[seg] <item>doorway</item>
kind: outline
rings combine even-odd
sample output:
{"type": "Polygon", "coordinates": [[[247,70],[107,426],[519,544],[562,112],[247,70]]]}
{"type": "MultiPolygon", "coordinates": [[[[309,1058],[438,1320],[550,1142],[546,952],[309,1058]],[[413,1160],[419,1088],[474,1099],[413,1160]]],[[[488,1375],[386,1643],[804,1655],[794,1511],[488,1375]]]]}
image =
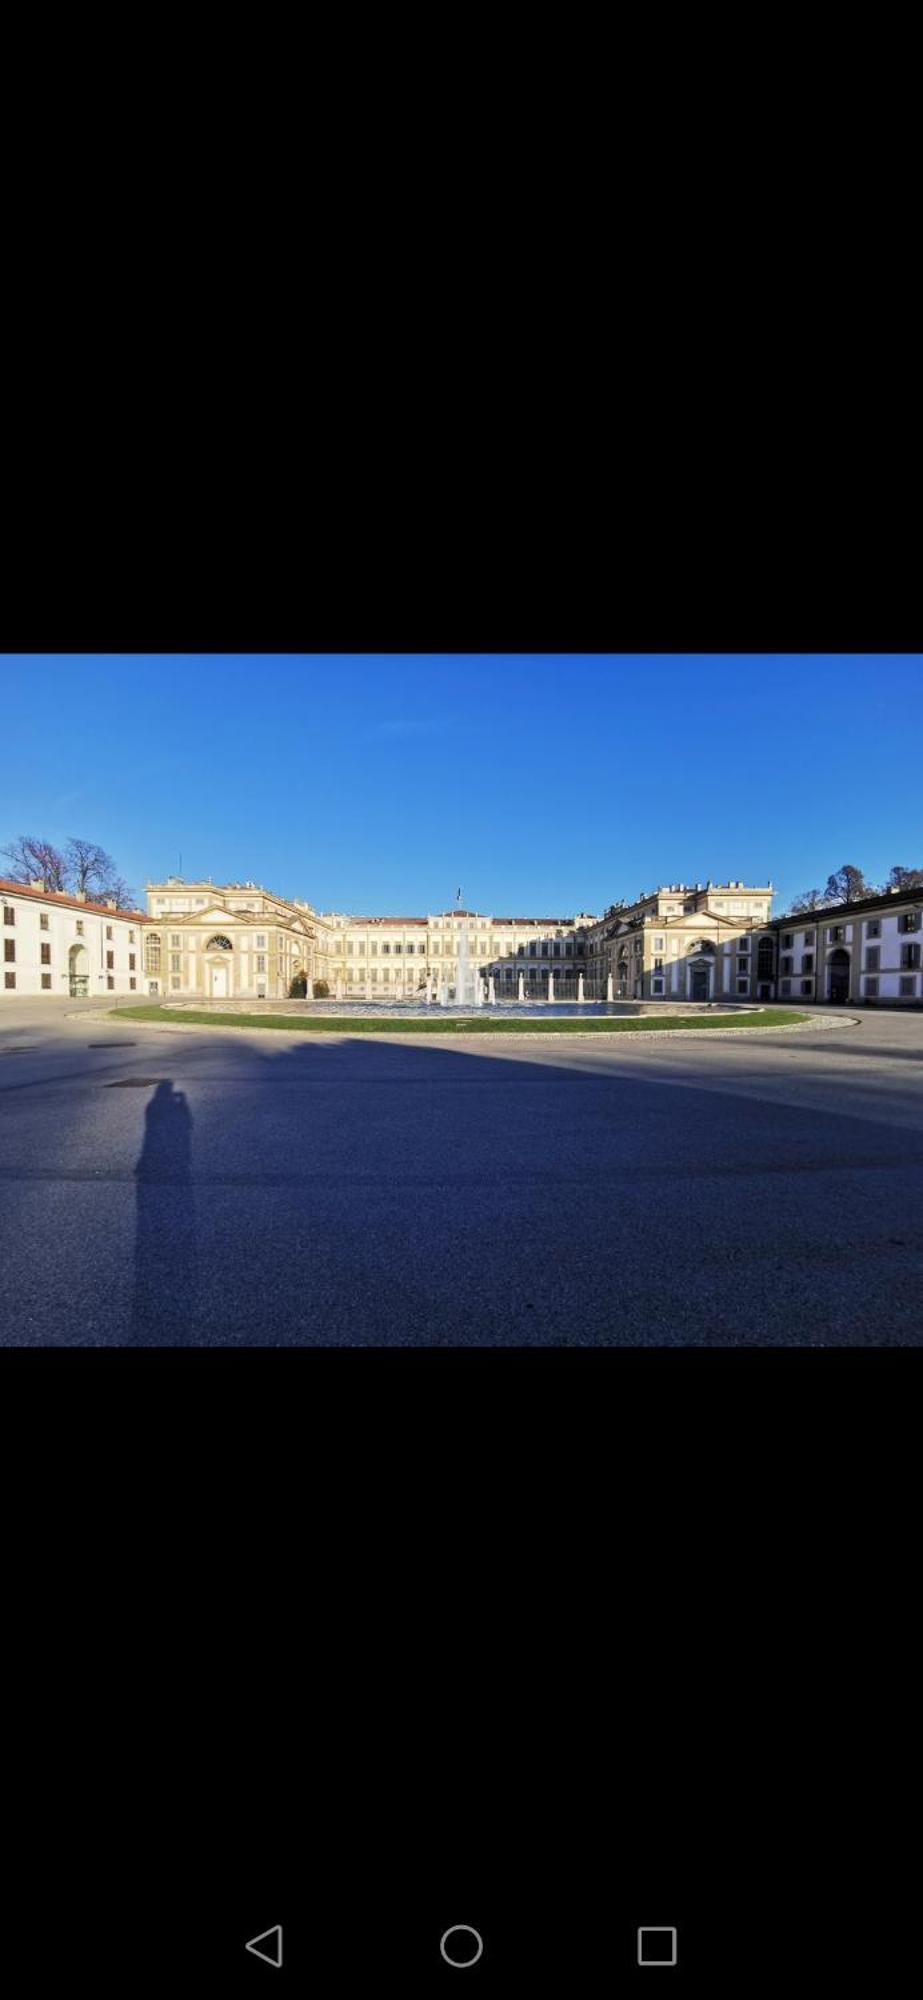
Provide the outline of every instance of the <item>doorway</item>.
{"type": "Polygon", "coordinates": [[[211,996],[215,998],[227,997],[227,968],[225,964],[211,966],[211,996]]]}
{"type": "Polygon", "coordinates": [[[839,948],[832,953],[828,962],[829,980],[829,998],[832,1003],[843,1004],[848,1001],[849,993],[850,960],[849,954],[845,949],[839,948]]]}
{"type": "Polygon", "coordinates": [[[85,944],[76,944],[70,947],[68,958],[69,992],[70,997],[87,997],[89,991],[88,954],[85,944]]]}
{"type": "Polygon", "coordinates": [[[691,997],[693,1001],[709,1001],[709,968],[703,964],[695,964],[692,969],[691,980],[691,997]]]}

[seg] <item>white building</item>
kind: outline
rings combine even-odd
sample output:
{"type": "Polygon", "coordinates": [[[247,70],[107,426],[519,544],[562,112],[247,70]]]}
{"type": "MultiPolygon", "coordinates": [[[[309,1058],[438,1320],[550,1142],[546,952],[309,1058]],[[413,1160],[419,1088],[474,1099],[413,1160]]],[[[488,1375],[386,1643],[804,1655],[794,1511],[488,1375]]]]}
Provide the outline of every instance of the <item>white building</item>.
{"type": "Polygon", "coordinates": [[[114,902],[94,903],[84,895],[48,891],[39,879],[27,885],[0,879],[2,903],[3,993],[20,995],[59,994],[72,997],[142,994],[142,937],[149,920],[143,912],[118,910],[114,902]]]}

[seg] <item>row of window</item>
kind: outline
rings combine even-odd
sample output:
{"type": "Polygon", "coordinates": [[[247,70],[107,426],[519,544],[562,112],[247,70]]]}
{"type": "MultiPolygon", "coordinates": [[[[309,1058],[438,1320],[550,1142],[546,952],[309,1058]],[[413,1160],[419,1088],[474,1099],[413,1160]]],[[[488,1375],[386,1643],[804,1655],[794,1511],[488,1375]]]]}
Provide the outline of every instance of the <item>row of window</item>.
{"type": "MultiPolygon", "coordinates": [[[[16,990],[16,972],[7,970],[5,974],[5,990],[16,990]]],[[[50,972],[43,972],[40,976],[40,984],[41,990],[50,991],[52,987],[52,976],[50,972]]],[[[115,991],[115,977],[110,973],[107,977],[107,990],[115,991]]],[[[129,981],[129,990],[135,991],[137,983],[133,976],[129,981]]]]}
{"type": "MultiPolygon", "coordinates": [[[[921,916],[919,911],[899,912],[897,926],[899,934],[913,933],[921,929],[921,916]]],[[[827,927],[827,942],[836,944],[846,942],[846,924],[827,927]]],[[[866,919],[864,925],[865,939],[881,938],[881,919],[866,919]]],[[[781,941],[783,950],[793,949],[794,934],[790,932],[782,935],[781,941]]],[[[812,945],[814,941],[813,932],[807,931],[803,933],[805,946],[812,945]]]]}
{"type": "MultiPolygon", "coordinates": [[[[4,959],[7,964],[15,963],[16,953],[16,945],[13,939],[4,939],[4,959]]],[[[47,966],[51,964],[51,947],[50,942],[40,942],[40,963],[47,966]]],[[[114,951],[108,950],[106,954],[106,965],[109,970],[114,970],[114,951]]],[[[135,953],[129,953],[128,960],[129,968],[134,971],[136,962],[135,953]]]]}
{"type": "MultiPolygon", "coordinates": [[[[916,996],[917,984],[916,978],[913,974],[900,976],[898,980],[898,995],[903,998],[912,998],[916,996]]],[[[879,997],[879,978],[875,977],[863,978],[863,993],[869,997],[879,997]]],[[[788,978],[781,978],[780,983],[780,995],[784,997],[791,994],[793,982],[788,978]]],[[[803,996],[810,996],[813,986],[813,979],[802,979],[800,989],[803,996]]]]}

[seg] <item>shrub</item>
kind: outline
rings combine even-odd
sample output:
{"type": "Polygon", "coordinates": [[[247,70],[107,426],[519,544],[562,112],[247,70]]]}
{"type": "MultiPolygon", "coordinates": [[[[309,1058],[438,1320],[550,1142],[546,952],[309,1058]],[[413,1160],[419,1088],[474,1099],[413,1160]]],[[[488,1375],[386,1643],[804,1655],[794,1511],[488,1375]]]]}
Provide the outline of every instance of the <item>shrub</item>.
{"type": "Polygon", "coordinates": [[[329,983],[323,980],[314,981],[313,992],[315,998],[328,998],[330,992],[329,983]]]}
{"type": "Polygon", "coordinates": [[[290,985],[288,998],[302,999],[306,997],[306,975],[303,973],[294,974],[290,985]]]}

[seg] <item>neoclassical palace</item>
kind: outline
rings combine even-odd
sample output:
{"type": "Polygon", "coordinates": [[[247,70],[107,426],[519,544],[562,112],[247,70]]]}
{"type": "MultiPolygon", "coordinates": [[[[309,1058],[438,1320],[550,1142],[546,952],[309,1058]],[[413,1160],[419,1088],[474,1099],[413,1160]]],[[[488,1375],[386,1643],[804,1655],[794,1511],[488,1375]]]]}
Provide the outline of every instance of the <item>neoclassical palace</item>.
{"type": "Polygon", "coordinates": [[[461,908],[414,916],[360,916],[318,911],[310,902],[282,898],[251,882],[220,885],[171,878],[147,886],[148,911],[126,911],[49,889],[38,878],[27,885],[1,880],[5,994],[120,995],[162,999],[281,998],[289,995],[295,982],[326,983],[333,998],[396,1001],[472,990],[472,979],[497,998],[630,999],[694,1002],[785,1000],[826,1003],[921,1005],[922,891],[896,891],[794,917],[772,918],[773,885],[751,886],[741,881],[669,884],[609,908],[603,916],[583,912],[561,916],[496,916],[461,908]]]}

